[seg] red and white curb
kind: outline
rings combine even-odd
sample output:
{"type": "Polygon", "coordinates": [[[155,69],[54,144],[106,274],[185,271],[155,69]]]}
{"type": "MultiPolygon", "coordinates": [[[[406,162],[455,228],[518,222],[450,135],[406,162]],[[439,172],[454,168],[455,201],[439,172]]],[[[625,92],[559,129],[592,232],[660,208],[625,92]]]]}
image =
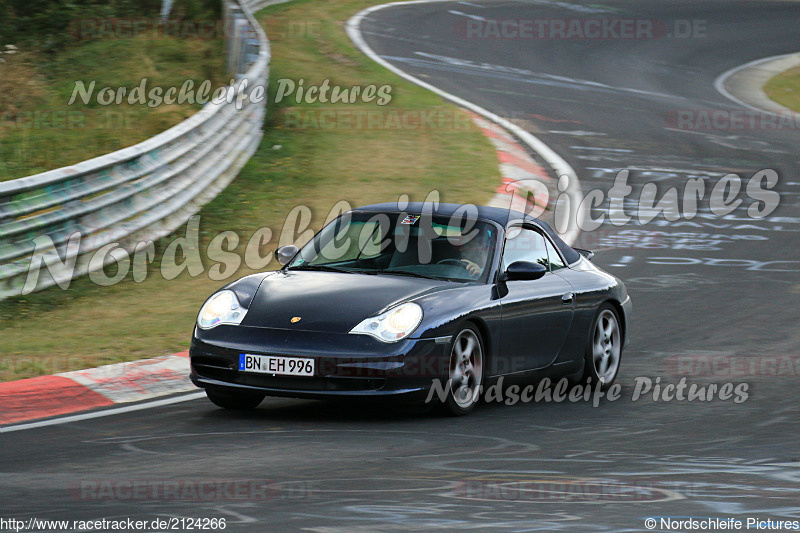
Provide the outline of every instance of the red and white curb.
{"type": "Polygon", "coordinates": [[[84,370],[74,371],[4,383],[0,383],[0,424],[9,424],[75,413],[97,408],[141,401],[172,394],[197,390],[188,378],[189,372],[188,351],[171,355],[137,361],[108,365],[84,370]]]}
{"type": "Polygon", "coordinates": [[[544,168],[537,163],[512,135],[499,125],[484,118],[469,110],[465,110],[471,117],[473,121],[496,148],[502,182],[497,188],[494,195],[487,205],[507,209],[509,208],[540,217],[545,217],[545,212],[548,208],[550,196],[555,187],[555,183],[544,168]]]}
{"type": "MultiPolygon", "coordinates": [[[[172,355],[32,378],[0,384],[0,425],[11,424],[76,413],[121,404],[132,403],[169,395],[198,390],[188,379],[189,369],[188,351],[172,355]]],[[[547,207],[548,202],[548,185],[552,186],[553,181],[542,167],[536,163],[527,151],[502,127],[468,111],[475,123],[495,146],[502,181],[488,205],[531,213],[534,209],[547,207]]]]}
{"type": "MultiPolygon", "coordinates": [[[[72,414],[119,404],[133,403],[169,395],[198,390],[188,378],[189,368],[188,351],[172,355],[32,378],[0,384],[0,425],[13,424],[46,418],[72,414]]],[[[502,127],[468,111],[475,123],[495,146],[502,181],[488,205],[516,210],[533,214],[546,208],[553,181],[546,172],[515,139],[502,127]]]]}
{"type": "MultiPolygon", "coordinates": [[[[49,421],[5,427],[5,425],[82,412],[99,408],[148,400],[158,397],[198,390],[188,379],[189,364],[188,351],[172,355],[4,383],[0,383],[0,432],[17,430],[23,426],[43,426],[53,422],[49,421]]],[[[347,21],[346,31],[358,48],[370,58],[404,78],[457,104],[469,113],[476,124],[495,146],[502,182],[487,205],[513,209],[543,218],[550,218],[551,193],[555,188],[555,182],[511,133],[536,152],[558,176],[571,178],[568,193],[573,196],[580,192],[579,181],[570,165],[538,139],[509,121],[467,101],[434,87],[386,62],[367,46],[357,26],[366,14],[388,6],[413,2],[397,2],[368,8],[347,21]]],[[[575,223],[563,237],[568,243],[576,240],[578,229],[575,223]]],[[[164,405],[192,398],[196,395],[185,395],[180,398],[161,400],[151,403],[164,405]]],[[[582,212],[576,212],[570,216],[577,221],[582,219],[582,212]]],[[[117,409],[118,411],[135,410],[137,405],[117,409]]],[[[61,419],[91,417],[94,413],[61,419]]]]}

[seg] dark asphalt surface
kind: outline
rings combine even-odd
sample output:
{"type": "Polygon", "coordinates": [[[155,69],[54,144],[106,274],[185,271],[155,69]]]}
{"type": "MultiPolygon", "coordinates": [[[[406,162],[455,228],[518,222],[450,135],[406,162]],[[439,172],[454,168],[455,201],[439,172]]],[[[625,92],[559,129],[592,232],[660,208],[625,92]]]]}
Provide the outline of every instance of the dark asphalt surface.
{"type": "MultiPolygon", "coordinates": [[[[485,529],[515,531],[644,531],[647,517],[702,517],[800,520],[800,464],[797,387],[800,370],[800,251],[799,131],[688,131],[669,119],[681,110],[739,109],[714,90],[714,79],[728,69],[754,59],[800,50],[799,5],[791,2],[645,2],[602,1],[590,5],[550,1],[453,2],[394,7],[367,17],[361,28],[376,53],[426,81],[512,119],[541,138],[575,168],[584,190],[608,190],[618,170],[630,168],[633,201],[647,181],[656,183],[660,195],[674,185],[680,192],[689,177],[704,177],[713,185],[723,174],[736,173],[746,182],[756,171],[770,167],[779,173],[780,207],[764,220],[750,220],[745,211],[752,201],[741,191],[742,206],[727,218],[712,215],[703,200],[700,215],[690,221],[666,222],[662,216],[645,226],[605,224],[578,242],[597,251],[596,262],[625,280],[634,301],[635,321],[619,378],[623,386],[621,399],[595,407],[585,402],[484,405],[467,418],[453,419],[367,406],[269,398],[252,414],[230,414],[200,400],[129,414],[0,435],[0,517],[70,519],[185,517],[226,518],[227,530],[400,531],[485,529]],[[490,39],[465,36],[466,22],[483,20],[588,18],[663,21],[662,39],[490,39]],[[682,377],[695,384],[748,383],[747,401],[654,401],[651,394],[632,402],[636,377],[675,383],[682,377]],[[685,28],[685,21],[701,21],[702,36],[676,38],[673,30],[685,28]],[[162,492],[177,483],[184,500],[162,492]],[[204,482],[205,497],[191,495],[204,482]]],[[[635,200],[626,209],[635,215],[635,200]]]]}

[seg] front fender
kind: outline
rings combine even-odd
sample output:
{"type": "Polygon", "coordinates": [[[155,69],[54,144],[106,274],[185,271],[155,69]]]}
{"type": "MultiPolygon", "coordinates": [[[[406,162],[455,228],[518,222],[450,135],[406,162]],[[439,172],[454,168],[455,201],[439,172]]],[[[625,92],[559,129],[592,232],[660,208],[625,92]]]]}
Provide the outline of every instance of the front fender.
{"type": "Polygon", "coordinates": [[[269,271],[245,276],[226,285],[218,290],[230,290],[235,293],[241,305],[248,309],[258,289],[265,278],[276,273],[273,271],[269,271]]]}
{"type": "Polygon", "coordinates": [[[476,325],[482,337],[487,357],[491,359],[499,351],[501,330],[502,311],[500,301],[496,296],[496,291],[494,285],[469,285],[424,296],[414,301],[423,307],[423,321],[411,337],[417,339],[435,339],[439,342],[449,343],[467,321],[476,325]]]}

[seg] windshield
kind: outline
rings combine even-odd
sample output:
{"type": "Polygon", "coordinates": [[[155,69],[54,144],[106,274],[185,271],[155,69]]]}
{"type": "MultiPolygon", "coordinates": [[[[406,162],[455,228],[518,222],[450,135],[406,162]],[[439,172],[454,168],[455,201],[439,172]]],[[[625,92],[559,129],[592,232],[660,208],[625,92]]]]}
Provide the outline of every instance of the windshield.
{"type": "Polygon", "coordinates": [[[391,213],[348,213],[328,224],[307,244],[287,267],[288,269],[323,270],[414,276],[457,281],[478,281],[488,276],[497,239],[497,231],[494,226],[467,216],[442,217],[391,213]]]}

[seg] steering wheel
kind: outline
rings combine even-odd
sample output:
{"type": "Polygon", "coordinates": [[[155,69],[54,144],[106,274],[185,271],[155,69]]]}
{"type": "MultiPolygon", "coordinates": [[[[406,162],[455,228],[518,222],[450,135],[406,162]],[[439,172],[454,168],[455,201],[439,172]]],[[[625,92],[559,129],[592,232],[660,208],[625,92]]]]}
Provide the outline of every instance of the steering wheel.
{"type": "Polygon", "coordinates": [[[458,259],[450,258],[446,258],[441,260],[436,263],[438,265],[444,265],[449,264],[459,266],[465,269],[466,271],[467,267],[467,264],[458,259]]]}

